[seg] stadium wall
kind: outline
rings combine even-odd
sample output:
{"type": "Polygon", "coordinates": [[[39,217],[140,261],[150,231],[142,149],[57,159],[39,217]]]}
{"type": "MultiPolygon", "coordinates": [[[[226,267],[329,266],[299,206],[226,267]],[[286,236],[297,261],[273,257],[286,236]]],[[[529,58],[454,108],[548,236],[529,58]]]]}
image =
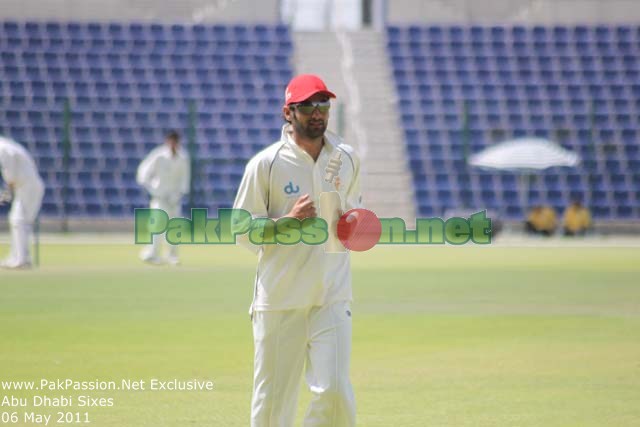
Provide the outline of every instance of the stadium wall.
{"type": "MultiPolygon", "coordinates": [[[[505,23],[509,22],[526,24],[611,23],[634,23],[640,21],[640,10],[637,6],[637,0],[386,0],[387,22],[396,24],[422,22],[443,23],[505,23]]],[[[170,2],[149,0],[2,0],[0,19],[35,20],[53,19],[64,20],[131,20],[181,22],[279,22],[283,0],[186,0],[170,2]]]]}
{"type": "Polygon", "coordinates": [[[280,0],[191,0],[169,1],[143,0],[1,0],[0,18],[22,20],[68,20],[125,21],[156,21],[196,23],[205,22],[223,23],[228,22],[279,22],[280,0]]]}
{"type": "Polygon", "coordinates": [[[640,21],[640,8],[638,8],[638,0],[393,0],[388,2],[388,22],[397,24],[421,22],[444,23],[481,23],[485,24],[498,23],[547,24],[594,23],[634,23],[640,21]]]}

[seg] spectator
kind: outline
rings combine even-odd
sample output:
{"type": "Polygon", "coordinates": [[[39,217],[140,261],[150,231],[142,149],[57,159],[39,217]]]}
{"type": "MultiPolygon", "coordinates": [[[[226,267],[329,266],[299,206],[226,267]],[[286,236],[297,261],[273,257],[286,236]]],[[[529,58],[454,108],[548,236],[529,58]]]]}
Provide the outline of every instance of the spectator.
{"type": "Polygon", "coordinates": [[[565,210],[563,221],[564,231],[564,236],[570,236],[585,235],[587,231],[592,225],[591,216],[589,209],[583,206],[577,199],[565,210]]]}
{"type": "Polygon", "coordinates": [[[533,207],[525,223],[525,228],[528,234],[537,234],[547,236],[553,235],[557,226],[557,217],[554,209],[548,206],[542,206],[538,205],[533,207]]]}

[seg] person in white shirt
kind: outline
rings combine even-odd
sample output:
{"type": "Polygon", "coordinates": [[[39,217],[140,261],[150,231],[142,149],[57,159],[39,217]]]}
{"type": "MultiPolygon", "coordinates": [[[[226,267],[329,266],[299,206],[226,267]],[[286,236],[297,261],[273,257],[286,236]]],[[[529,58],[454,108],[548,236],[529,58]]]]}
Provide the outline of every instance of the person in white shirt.
{"type": "MultiPolygon", "coordinates": [[[[170,218],[179,217],[181,213],[181,199],[190,191],[190,157],[180,144],[180,137],[177,132],[171,131],[166,135],[164,144],[151,151],[138,167],[137,174],[137,183],[145,188],[151,197],[150,208],[164,210],[170,218]]],[[[160,248],[161,240],[159,235],[155,235],[152,244],[143,250],[141,254],[141,260],[153,264],[162,264],[163,260],[160,254],[160,248]]],[[[166,260],[170,264],[175,265],[179,264],[177,245],[169,245],[169,253],[166,260]]]]}
{"type": "Polygon", "coordinates": [[[35,161],[24,147],[15,141],[5,137],[0,137],[0,171],[6,187],[0,196],[0,203],[12,202],[8,217],[11,233],[10,255],[0,263],[0,267],[7,268],[22,269],[31,267],[31,260],[29,240],[33,231],[33,226],[39,212],[44,194],[44,184],[38,172],[35,161]]]}
{"type": "MultiPolygon", "coordinates": [[[[253,324],[254,344],[254,383],[251,416],[251,427],[292,426],[295,416],[300,378],[306,364],[306,381],[314,397],[305,416],[305,426],[355,426],[355,400],[349,376],[351,345],[351,278],[349,253],[325,253],[322,245],[253,245],[245,235],[239,235],[239,242],[259,255],[253,300],[250,310],[253,324]]],[[[353,149],[343,143],[339,137],[326,130],[329,117],[330,99],[336,97],[316,75],[300,75],[291,80],[286,90],[283,114],[288,124],[283,126],[281,139],[255,155],[247,164],[233,207],[249,211],[254,218],[265,217],[276,219],[283,217],[302,219],[316,216],[318,200],[323,191],[336,191],[340,194],[342,211],[362,207],[359,180],[360,162],[353,149]],[[325,179],[328,164],[339,152],[343,162],[337,177],[329,183],[325,179]]]]}

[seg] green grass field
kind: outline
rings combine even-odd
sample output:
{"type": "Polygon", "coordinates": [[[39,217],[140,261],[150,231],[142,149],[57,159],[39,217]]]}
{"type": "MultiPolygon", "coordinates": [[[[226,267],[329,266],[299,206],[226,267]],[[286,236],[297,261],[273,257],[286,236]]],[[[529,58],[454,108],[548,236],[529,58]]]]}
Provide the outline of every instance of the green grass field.
{"type": "MultiPolygon", "coordinates": [[[[636,248],[528,248],[467,246],[463,247],[382,247],[354,256],[354,344],[352,374],[358,405],[358,425],[367,427],[412,426],[630,427],[640,425],[640,250],[636,248]]],[[[247,251],[233,247],[183,247],[184,265],[178,268],[144,266],[137,260],[138,247],[131,245],[45,245],[42,249],[43,267],[33,272],[0,272],[0,381],[69,378],[77,380],[167,379],[212,379],[216,385],[213,392],[45,392],[49,395],[113,397],[113,408],[73,408],[72,412],[90,412],[91,426],[248,426],[252,368],[251,326],[247,312],[252,294],[255,260],[247,251]]],[[[302,388],[297,426],[310,395],[302,388]]],[[[32,396],[33,392],[1,392],[5,395],[32,396]]],[[[55,414],[57,407],[35,411],[55,414]]],[[[0,407],[0,412],[11,412],[13,408],[0,407]]]]}

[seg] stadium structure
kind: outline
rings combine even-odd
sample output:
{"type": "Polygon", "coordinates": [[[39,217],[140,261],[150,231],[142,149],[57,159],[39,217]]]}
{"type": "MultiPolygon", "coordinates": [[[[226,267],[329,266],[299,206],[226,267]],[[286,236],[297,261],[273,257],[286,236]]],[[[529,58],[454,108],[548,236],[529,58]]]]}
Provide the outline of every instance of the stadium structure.
{"type": "Polygon", "coordinates": [[[536,174],[526,189],[528,204],[549,204],[560,214],[572,199],[580,199],[589,207],[600,230],[636,225],[640,214],[640,25],[640,11],[628,7],[629,1],[366,1],[362,2],[248,1],[188,1],[182,2],[120,1],[4,1],[0,15],[0,132],[24,144],[36,159],[47,188],[40,219],[47,229],[130,229],[133,208],[147,206],[147,197],[135,182],[135,169],[145,153],[161,141],[164,130],[180,129],[193,157],[193,191],[184,207],[230,207],[247,159],[279,137],[284,86],[294,73],[311,72],[322,75],[339,96],[332,114],[332,127],[362,153],[364,202],[380,216],[407,218],[441,216],[455,209],[488,209],[509,222],[520,223],[526,214],[516,173],[477,170],[467,165],[468,156],[502,140],[525,136],[545,137],[580,155],[582,161],[577,168],[552,168],[536,174]]]}

